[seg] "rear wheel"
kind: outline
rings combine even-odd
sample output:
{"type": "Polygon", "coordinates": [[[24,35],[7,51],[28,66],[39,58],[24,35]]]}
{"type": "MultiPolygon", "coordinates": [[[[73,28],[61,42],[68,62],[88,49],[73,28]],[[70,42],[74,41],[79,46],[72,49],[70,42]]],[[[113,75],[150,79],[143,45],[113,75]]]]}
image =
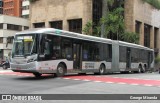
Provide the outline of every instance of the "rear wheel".
{"type": "Polygon", "coordinates": [[[139,66],[138,71],[138,73],[141,73],[141,68],[139,66]]]}
{"type": "Polygon", "coordinates": [[[104,75],[106,70],[105,66],[102,64],[99,69],[99,73],[100,75],[104,75]]]}
{"type": "Polygon", "coordinates": [[[36,77],[41,77],[42,74],[38,73],[34,73],[32,74],[36,77]]]}
{"type": "Polygon", "coordinates": [[[65,66],[63,64],[59,64],[57,68],[57,71],[56,76],[61,77],[63,77],[65,73],[65,66]]]}
{"type": "Polygon", "coordinates": [[[141,66],[143,65],[140,65],[138,71],[140,73],[144,73],[145,72],[145,68],[143,67],[141,66]]]}

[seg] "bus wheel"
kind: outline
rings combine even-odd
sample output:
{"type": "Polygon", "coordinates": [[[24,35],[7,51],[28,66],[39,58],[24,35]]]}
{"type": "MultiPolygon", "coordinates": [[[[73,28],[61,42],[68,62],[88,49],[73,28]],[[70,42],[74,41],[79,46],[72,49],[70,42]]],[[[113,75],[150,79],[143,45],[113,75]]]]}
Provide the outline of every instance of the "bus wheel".
{"type": "Polygon", "coordinates": [[[59,64],[57,68],[57,71],[56,76],[61,77],[63,77],[65,73],[65,68],[63,64],[59,64]]]}
{"type": "Polygon", "coordinates": [[[141,73],[141,68],[139,66],[138,71],[138,73],[141,73]]]}
{"type": "Polygon", "coordinates": [[[41,77],[42,74],[38,73],[34,73],[32,74],[36,77],[41,77]]]}
{"type": "Polygon", "coordinates": [[[101,65],[99,69],[99,73],[100,75],[104,75],[106,70],[104,65],[101,65]]]}
{"type": "Polygon", "coordinates": [[[2,66],[4,70],[8,68],[7,67],[5,64],[2,66]]]}

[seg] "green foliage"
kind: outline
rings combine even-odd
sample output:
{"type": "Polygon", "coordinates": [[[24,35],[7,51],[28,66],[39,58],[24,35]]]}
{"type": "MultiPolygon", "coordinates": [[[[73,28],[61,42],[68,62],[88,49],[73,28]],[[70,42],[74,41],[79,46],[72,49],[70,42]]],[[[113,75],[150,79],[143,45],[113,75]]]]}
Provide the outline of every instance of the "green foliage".
{"type": "Polygon", "coordinates": [[[158,55],[155,59],[155,63],[160,63],[160,57],[158,55]]]}
{"type": "Polygon", "coordinates": [[[104,28],[105,32],[104,30],[104,37],[110,38],[111,39],[115,39],[129,42],[133,43],[137,43],[138,45],[139,41],[139,35],[135,33],[129,32],[125,32],[124,15],[123,17],[124,9],[122,6],[124,3],[124,1],[122,0],[121,1],[117,0],[107,0],[108,6],[108,11],[107,11],[105,16],[102,17],[99,24],[101,24],[96,26],[95,25],[92,21],[90,21],[88,22],[83,29],[83,32],[88,35],[99,36],[100,36],[101,30],[101,25],[103,25],[103,23],[105,27],[104,28]]]}
{"type": "Polygon", "coordinates": [[[38,0],[29,0],[30,2],[31,3],[36,1],[38,0]]]}
{"type": "Polygon", "coordinates": [[[92,31],[93,23],[94,22],[91,21],[87,22],[87,23],[83,29],[83,32],[88,35],[92,35],[92,31]]]}
{"type": "MultiPolygon", "coordinates": [[[[124,32],[124,26],[125,28],[124,23],[124,16],[123,18],[122,14],[124,11],[125,10],[121,7],[117,8],[116,9],[112,11],[108,11],[108,14],[104,17],[101,19],[101,23],[104,23],[105,25],[105,35],[103,36],[108,37],[108,34],[110,34],[114,35],[118,33],[119,34],[125,33],[124,32]]],[[[120,34],[119,37],[121,37],[120,34]]]]}
{"type": "Polygon", "coordinates": [[[91,21],[87,22],[87,23],[83,29],[83,31],[82,29],[83,33],[87,35],[100,36],[101,27],[99,26],[94,26],[94,23],[91,21]]]}
{"type": "Polygon", "coordinates": [[[148,3],[157,9],[159,9],[160,11],[160,0],[143,0],[143,1],[148,3]]]}
{"type": "Polygon", "coordinates": [[[125,32],[122,37],[124,41],[137,44],[139,43],[139,34],[132,32],[125,32]]]}

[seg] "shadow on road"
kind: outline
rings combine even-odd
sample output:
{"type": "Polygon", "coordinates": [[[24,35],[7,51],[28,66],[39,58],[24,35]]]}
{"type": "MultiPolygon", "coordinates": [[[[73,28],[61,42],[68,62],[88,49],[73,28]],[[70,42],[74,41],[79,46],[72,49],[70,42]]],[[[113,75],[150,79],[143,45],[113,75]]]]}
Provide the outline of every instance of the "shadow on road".
{"type": "Polygon", "coordinates": [[[58,78],[53,76],[55,75],[48,75],[48,76],[34,77],[35,76],[29,77],[17,77],[12,79],[17,80],[30,80],[28,81],[32,80],[34,81],[39,80],[43,80],[50,79],[54,79],[58,78]]]}

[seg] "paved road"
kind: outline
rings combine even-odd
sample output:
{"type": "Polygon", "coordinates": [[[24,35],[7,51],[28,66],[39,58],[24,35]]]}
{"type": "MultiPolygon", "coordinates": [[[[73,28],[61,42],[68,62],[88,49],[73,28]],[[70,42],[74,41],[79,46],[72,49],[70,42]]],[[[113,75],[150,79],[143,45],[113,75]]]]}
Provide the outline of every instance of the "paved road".
{"type": "MultiPolygon", "coordinates": [[[[51,75],[45,75],[41,78],[35,78],[32,74],[24,73],[17,73],[9,71],[0,70],[0,93],[3,94],[55,94],[160,94],[160,75],[157,73],[134,74],[112,74],[101,76],[95,75],[91,75],[73,76],[75,75],[66,76],[62,78],[55,78],[51,75]]],[[[129,101],[129,102],[130,103],[146,103],[146,102],[150,103],[150,101],[129,101]]],[[[96,103],[102,102],[106,103],[106,101],[89,101],[85,101],[86,102],[91,103],[89,102],[96,103]]],[[[73,103],[78,102],[80,103],[84,101],[66,101],[65,102],[72,102],[73,103]]],[[[57,103],[65,103],[63,102],[65,101],[54,101],[57,103]]],[[[26,101],[19,101],[17,102],[22,102],[26,103],[26,101]]],[[[152,103],[157,103],[160,101],[155,101],[152,103]]],[[[117,101],[112,101],[112,102],[113,103],[117,103],[117,102],[117,101]]],[[[118,101],[119,102],[123,103],[125,102],[123,101],[118,101]]],[[[9,102],[3,101],[4,103],[8,103],[9,102]]],[[[52,101],[46,101],[49,102],[54,102],[52,101]]],[[[110,103],[111,101],[107,101],[108,102],[110,103]]],[[[128,103],[128,101],[125,101],[127,103],[128,103]]],[[[39,101],[36,102],[39,103],[39,101]]]]}

